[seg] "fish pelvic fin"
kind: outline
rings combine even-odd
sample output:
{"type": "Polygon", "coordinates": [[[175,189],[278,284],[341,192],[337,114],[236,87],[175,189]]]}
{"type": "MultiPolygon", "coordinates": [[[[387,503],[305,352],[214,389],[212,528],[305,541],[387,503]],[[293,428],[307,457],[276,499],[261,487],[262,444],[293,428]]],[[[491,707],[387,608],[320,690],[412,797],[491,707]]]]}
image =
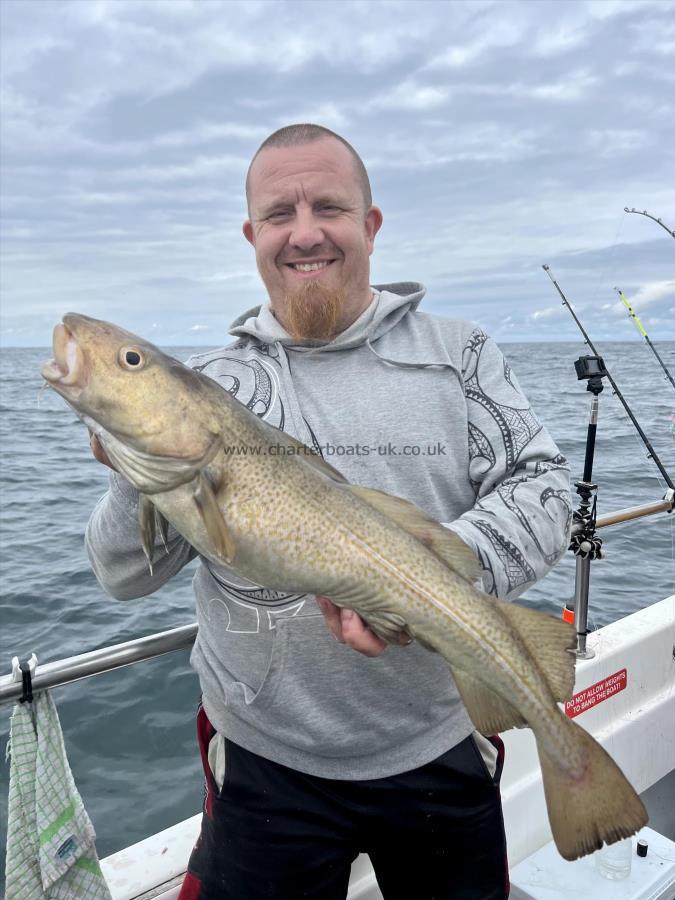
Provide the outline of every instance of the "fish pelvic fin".
{"type": "Polygon", "coordinates": [[[648,815],[641,800],[619,767],[594,738],[572,720],[566,719],[568,727],[574,729],[574,739],[579,743],[583,760],[583,771],[571,773],[565,770],[544,751],[538,741],[538,748],[548,813],[554,840],[562,857],[571,861],[600,849],[603,843],[611,844],[634,834],[648,822],[648,815]]]}
{"type": "Polygon", "coordinates": [[[156,534],[159,533],[164,547],[165,553],[169,554],[168,541],[168,522],[147,495],[139,493],[138,514],[139,528],[142,548],[148,562],[150,572],[152,576],[154,558],[156,534]]]}
{"type": "Polygon", "coordinates": [[[527,723],[518,710],[484,684],[473,677],[464,670],[453,666],[451,671],[463,702],[474,725],[481,734],[488,736],[503,732],[515,727],[524,727],[527,723]]]}
{"type": "Polygon", "coordinates": [[[165,518],[155,506],[155,514],[156,528],[160,535],[165,552],[168,555],[170,551],[168,545],[168,522],[165,518]]]}
{"type": "Polygon", "coordinates": [[[226,524],[217,501],[216,492],[209,476],[205,471],[201,470],[199,474],[193,496],[203,523],[217,556],[226,564],[231,564],[235,555],[235,546],[234,541],[226,524]]]}
{"type": "Polygon", "coordinates": [[[427,547],[458,575],[471,583],[479,581],[481,571],[479,562],[473,551],[452,531],[446,528],[407,500],[375,489],[349,484],[348,489],[359,498],[389,518],[427,547]]]}
{"type": "Polygon", "coordinates": [[[542,676],[547,682],[556,701],[563,702],[572,696],[574,688],[576,656],[576,630],[574,625],[556,617],[521,605],[498,600],[494,601],[511,626],[519,635],[538,667],[542,676]]]}
{"type": "Polygon", "coordinates": [[[138,518],[141,543],[142,548],[148,562],[149,570],[151,576],[153,573],[153,566],[155,543],[156,525],[155,506],[147,495],[140,493],[138,504],[138,518]]]}

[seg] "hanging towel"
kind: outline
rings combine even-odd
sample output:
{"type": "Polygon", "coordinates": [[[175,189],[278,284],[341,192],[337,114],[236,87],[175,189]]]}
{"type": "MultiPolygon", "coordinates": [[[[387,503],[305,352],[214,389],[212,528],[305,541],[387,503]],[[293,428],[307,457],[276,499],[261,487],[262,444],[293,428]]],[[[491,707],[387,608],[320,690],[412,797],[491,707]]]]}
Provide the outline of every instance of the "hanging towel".
{"type": "Polygon", "coordinates": [[[16,704],[12,715],[7,756],[11,755],[6,863],[6,900],[112,900],[96,854],[94,829],[77,789],[67,760],[61,728],[56,708],[49,692],[41,692],[30,702],[16,704]]]}

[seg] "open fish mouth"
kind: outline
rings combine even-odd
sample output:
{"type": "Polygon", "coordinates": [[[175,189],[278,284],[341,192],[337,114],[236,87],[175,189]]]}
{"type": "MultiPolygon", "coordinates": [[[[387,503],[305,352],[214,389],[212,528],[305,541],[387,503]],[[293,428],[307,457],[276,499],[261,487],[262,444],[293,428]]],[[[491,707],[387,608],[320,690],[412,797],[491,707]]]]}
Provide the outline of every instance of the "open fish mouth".
{"type": "Polygon", "coordinates": [[[54,358],[48,361],[42,366],[41,373],[44,378],[52,384],[69,385],[76,385],[84,369],[84,359],[82,351],[72,333],[64,323],[55,326],[53,334],[53,348],[54,358]]]}

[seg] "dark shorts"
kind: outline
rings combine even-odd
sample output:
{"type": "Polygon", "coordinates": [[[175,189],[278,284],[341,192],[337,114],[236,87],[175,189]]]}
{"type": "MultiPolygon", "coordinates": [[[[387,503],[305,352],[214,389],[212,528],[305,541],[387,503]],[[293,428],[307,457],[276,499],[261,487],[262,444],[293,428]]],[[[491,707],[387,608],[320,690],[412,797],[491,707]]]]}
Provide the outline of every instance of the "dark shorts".
{"type": "Polygon", "coordinates": [[[178,900],[301,900],[345,900],[352,863],[360,852],[369,854],[383,898],[394,900],[505,900],[509,893],[506,847],[498,783],[503,762],[503,745],[499,738],[491,738],[498,750],[497,771],[493,779],[471,736],[426,766],[387,778],[358,781],[327,779],[301,773],[261,757],[227,740],[225,746],[226,761],[223,787],[218,790],[209,767],[207,753],[214,729],[200,706],[197,723],[199,743],[205,774],[205,799],[201,830],[178,900]]]}

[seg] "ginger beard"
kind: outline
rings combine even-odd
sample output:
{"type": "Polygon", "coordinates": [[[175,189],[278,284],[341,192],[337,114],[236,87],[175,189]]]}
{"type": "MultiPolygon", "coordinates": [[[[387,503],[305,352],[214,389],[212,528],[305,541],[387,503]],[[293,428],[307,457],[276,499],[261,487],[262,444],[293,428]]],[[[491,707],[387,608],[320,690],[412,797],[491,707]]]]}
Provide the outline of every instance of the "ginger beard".
{"type": "Polygon", "coordinates": [[[296,291],[286,296],[285,313],[285,326],[290,335],[297,339],[329,340],[336,334],[340,313],[344,306],[345,298],[342,288],[329,288],[317,280],[304,282],[296,291]]]}

